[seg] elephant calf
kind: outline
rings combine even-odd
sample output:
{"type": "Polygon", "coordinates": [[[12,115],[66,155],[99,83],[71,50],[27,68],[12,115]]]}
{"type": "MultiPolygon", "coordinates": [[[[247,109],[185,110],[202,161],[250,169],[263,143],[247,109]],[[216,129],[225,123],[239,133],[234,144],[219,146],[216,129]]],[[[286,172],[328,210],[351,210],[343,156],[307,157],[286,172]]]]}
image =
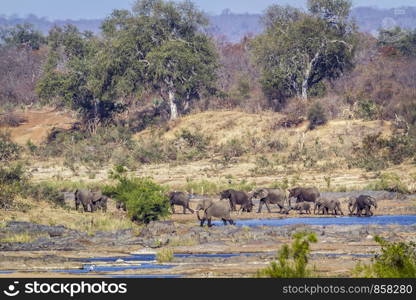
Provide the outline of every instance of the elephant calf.
{"type": "Polygon", "coordinates": [[[122,210],[126,212],[127,210],[126,203],[122,201],[117,201],[116,204],[116,209],[118,210],[122,210]]]}
{"type": "Polygon", "coordinates": [[[299,202],[301,203],[297,203],[292,209],[294,210],[298,210],[300,215],[304,213],[301,211],[305,211],[305,214],[311,214],[311,205],[309,203],[305,202],[299,202]]]}
{"type": "Polygon", "coordinates": [[[341,208],[341,204],[339,200],[337,199],[330,199],[332,200],[324,199],[320,199],[315,203],[314,214],[317,207],[318,209],[318,213],[319,215],[321,211],[323,215],[328,214],[329,214],[330,210],[333,215],[338,215],[338,212],[340,215],[344,215],[341,208]]]}
{"type": "Polygon", "coordinates": [[[206,220],[208,222],[208,227],[212,227],[211,221],[212,217],[221,218],[225,225],[227,225],[227,220],[231,226],[235,224],[231,217],[231,207],[229,201],[222,201],[204,200],[200,203],[199,203],[196,209],[198,219],[200,222],[200,226],[203,227],[206,220]],[[200,210],[204,210],[204,214],[202,218],[200,217],[199,212],[200,210]]]}
{"type": "Polygon", "coordinates": [[[172,211],[172,213],[175,214],[175,205],[178,205],[183,207],[183,214],[186,214],[186,210],[188,210],[192,213],[194,213],[194,210],[191,209],[189,205],[190,200],[190,196],[189,195],[182,192],[175,192],[177,191],[169,193],[169,198],[170,204],[172,211]]]}

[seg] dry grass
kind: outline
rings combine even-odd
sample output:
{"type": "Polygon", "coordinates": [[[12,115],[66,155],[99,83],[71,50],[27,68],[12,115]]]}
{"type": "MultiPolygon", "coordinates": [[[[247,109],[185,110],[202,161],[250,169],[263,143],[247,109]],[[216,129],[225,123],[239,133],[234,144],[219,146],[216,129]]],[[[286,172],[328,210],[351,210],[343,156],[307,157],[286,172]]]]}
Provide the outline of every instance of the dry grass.
{"type": "Polygon", "coordinates": [[[30,234],[25,232],[26,233],[18,233],[12,234],[10,233],[5,236],[6,237],[0,238],[0,243],[29,243],[34,241],[41,237],[45,237],[49,236],[47,234],[43,234],[31,235],[30,234]]]}
{"type": "Polygon", "coordinates": [[[59,207],[53,207],[50,203],[42,201],[34,203],[29,200],[18,199],[18,201],[22,203],[32,203],[32,208],[26,212],[16,211],[8,211],[0,210],[0,222],[4,223],[8,221],[15,220],[23,221],[52,226],[61,225],[71,229],[87,232],[92,235],[98,231],[111,231],[125,229],[136,229],[138,226],[131,222],[127,216],[115,211],[111,211],[107,213],[95,212],[95,214],[78,212],[72,209],[66,209],[59,207]]]}

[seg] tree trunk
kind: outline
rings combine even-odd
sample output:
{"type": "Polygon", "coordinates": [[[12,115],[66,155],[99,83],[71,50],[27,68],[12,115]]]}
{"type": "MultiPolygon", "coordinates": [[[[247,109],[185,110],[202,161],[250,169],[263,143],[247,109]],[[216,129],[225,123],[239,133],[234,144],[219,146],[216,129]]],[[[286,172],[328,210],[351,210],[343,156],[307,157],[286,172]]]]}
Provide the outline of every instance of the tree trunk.
{"type": "Polygon", "coordinates": [[[302,93],[301,97],[304,102],[306,102],[308,99],[308,79],[305,79],[302,83],[302,93]]]}
{"type": "Polygon", "coordinates": [[[174,120],[178,118],[178,112],[177,105],[175,102],[175,93],[173,90],[169,90],[168,93],[168,99],[170,107],[171,114],[170,119],[170,120],[174,120]]]}

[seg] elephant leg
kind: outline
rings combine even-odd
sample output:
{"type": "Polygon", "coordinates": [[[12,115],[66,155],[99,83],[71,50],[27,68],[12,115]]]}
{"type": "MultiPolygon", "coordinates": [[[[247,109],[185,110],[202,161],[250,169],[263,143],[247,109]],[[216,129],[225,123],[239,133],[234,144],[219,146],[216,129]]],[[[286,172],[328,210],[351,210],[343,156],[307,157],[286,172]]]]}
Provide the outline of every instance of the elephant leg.
{"type": "Polygon", "coordinates": [[[233,220],[231,219],[228,220],[228,221],[230,225],[234,225],[235,224],[233,220]]]}
{"type": "Polygon", "coordinates": [[[172,215],[173,214],[175,214],[175,208],[174,204],[171,204],[172,215]]]}
{"type": "Polygon", "coordinates": [[[188,204],[186,208],[193,214],[194,212],[194,210],[190,208],[189,203],[188,204]]]}
{"type": "Polygon", "coordinates": [[[226,225],[227,225],[227,220],[223,218],[222,217],[223,224],[226,225]]]}
{"type": "Polygon", "coordinates": [[[261,200],[259,206],[257,213],[261,213],[262,208],[263,204],[263,203],[261,200]]]}
{"type": "Polygon", "coordinates": [[[200,222],[200,226],[203,227],[206,219],[204,217],[200,222]]]}
{"type": "Polygon", "coordinates": [[[265,202],[266,207],[268,211],[268,213],[271,213],[271,211],[267,202],[265,202]]]}
{"type": "Polygon", "coordinates": [[[186,206],[184,204],[183,209],[183,214],[186,214],[186,206]]]}
{"type": "Polygon", "coordinates": [[[212,227],[211,218],[208,218],[208,227],[212,227]]]}
{"type": "Polygon", "coordinates": [[[78,211],[79,207],[79,202],[76,201],[75,203],[76,211],[78,211]]]}

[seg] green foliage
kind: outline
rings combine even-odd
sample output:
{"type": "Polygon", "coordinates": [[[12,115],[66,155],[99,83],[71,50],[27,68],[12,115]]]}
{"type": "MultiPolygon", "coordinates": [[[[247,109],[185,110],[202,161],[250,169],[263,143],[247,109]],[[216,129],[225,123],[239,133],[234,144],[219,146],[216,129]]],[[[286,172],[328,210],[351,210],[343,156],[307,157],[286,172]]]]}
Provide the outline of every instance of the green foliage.
{"type": "Polygon", "coordinates": [[[28,47],[33,50],[38,50],[42,45],[46,43],[46,39],[45,38],[40,31],[35,30],[32,24],[24,23],[26,24],[18,24],[14,27],[3,30],[0,33],[0,42],[2,39],[7,46],[22,47],[28,47]]]}
{"type": "Polygon", "coordinates": [[[361,100],[357,102],[358,105],[357,110],[355,113],[358,118],[361,118],[365,120],[375,120],[378,118],[379,114],[379,110],[377,106],[373,101],[365,100],[361,100]]]}
{"type": "Polygon", "coordinates": [[[17,160],[20,156],[22,148],[11,140],[10,133],[1,133],[0,131],[0,162],[7,162],[15,160],[17,160]]]}
{"type": "Polygon", "coordinates": [[[292,237],[294,240],[291,246],[285,245],[278,251],[277,260],[272,262],[269,267],[258,271],[257,275],[258,277],[277,278],[306,278],[311,276],[311,271],[307,268],[308,260],[308,256],[310,252],[310,243],[317,243],[317,236],[313,233],[299,232],[301,233],[295,233],[292,237]]]}
{"type": "Polygon", "coordinates": [[[368,171],[374,171],[386,168],[390,163],[396,165],[400,164],[407,159],[414,157],[416,146],[416,141],[411,136],[401,135],[394,135],[387,138],[383,138],[380,133],[369,135],[363,138],[362,146],[354,149],[354,157],[351,159],[350,164],[357,167],[364,168],[368,171]]]}
{"type": "Polygon", "coordinates": [[[262,69],[261,83],[264,91],[269,98],[280,100],[288,97],[295,96],[303,99],[307,98],[311,88],[322,82],[326,78],[337,78],[346,70],[352,66],[356,42],[355,33],[355,26],[348,18],[352,2],[345,0],[308,0],[309,9],[307,13],[293,7],[274,5],[268,8],[263,19],[266,28],[265,33],[255,38],[252,44],[255,59],[262,69]]]}
{"type": "Polygon", "coordinates": [[[388,242],[379,237],[375,237],[375,241],[381,246],[381,253],[374,258],[372,264],[368,265],[364,265],[358,264],[355,268],[353,273],[356,277],[377,278],[416,278],[416,244],[413,242],[397,242],[399,243],[388,242]]]}
{"type": "Polygon", "coordinates": [[[166,191],[162,186],[158,185],[148,178],[130,178],[115,171],[115,179],[116,177],[119,183],[115,186],[108,186],[104,188],[103,192],[107,195],[119,201],[126,203],[128,213],[132,220],[137,222],[146,224],[152,221],[156,221],[163,217],[169,216],[169,202],[167,196],[165,195],[166,191]]]}
{"type": "Polygon", "coordinates": [[[0,166],[0,208],[5,209],[9,209],[14,207],[14,201],[17,196],[21,193],[28,181],[28,177],[24,168],[23,164],[12,164],[5,166],[0,166]]]}
{"type": "Polygon", "coordinates": [[[407,186],[401,181],[400,176],[394,173],[384,173],[379,176],[379,179],[372,184],[368,186],[369,189],[378,191],[383,190],[391,192],[396,192],[400,193],[405,194],[411,193],[410,192],[407,186]]]}
{"type": "Polygon", "coordinates": [[[378,42],[379,46],[384,47],[391,47],[396,49],[403,55],[412,57],[416,57],[416,30],[405,30],[399,27],[396,27],[391,29],[386,29],[380,30],[378,38],[378,42]]]}
{"type": "Polygon", "coordinates": [[[325,110],[319,102],[315,102],[311,107],[308,112],[309,128],[311,130],[315,129],[318,126],[323,125],[327,123],[327,118],[325,110]]]}

